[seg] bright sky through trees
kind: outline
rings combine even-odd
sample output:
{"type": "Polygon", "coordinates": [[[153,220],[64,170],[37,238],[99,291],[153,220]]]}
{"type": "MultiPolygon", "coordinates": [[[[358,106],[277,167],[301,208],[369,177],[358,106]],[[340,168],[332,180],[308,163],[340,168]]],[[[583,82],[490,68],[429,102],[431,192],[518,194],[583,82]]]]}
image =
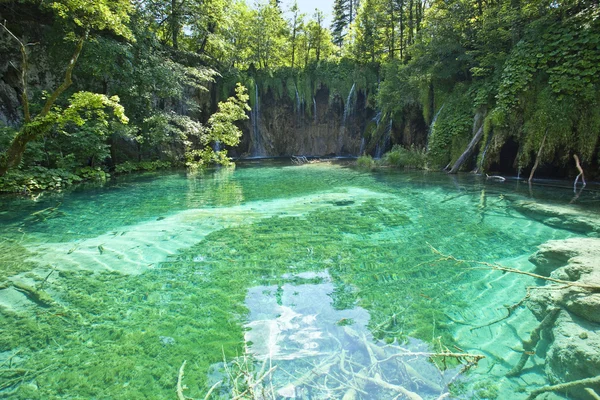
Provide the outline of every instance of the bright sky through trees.
{"type": "MultiPolygon", "coordinates": [[[[314,13],[316,8],[323,12],[325,17],[325,26],[329,27],[331,23],[332,12],[334,0],[297,0],[298,5],[302,13],[306,13],[310,18],[314,13]]],[[[283,0],[282,2],[284,11],[287,12],[295,0],[283,0]]]]}

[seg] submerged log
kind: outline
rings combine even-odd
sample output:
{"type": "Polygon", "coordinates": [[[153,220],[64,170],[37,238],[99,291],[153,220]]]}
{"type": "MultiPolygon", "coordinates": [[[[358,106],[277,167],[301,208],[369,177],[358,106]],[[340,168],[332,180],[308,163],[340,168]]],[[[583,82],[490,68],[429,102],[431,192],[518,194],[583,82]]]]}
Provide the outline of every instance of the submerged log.
{"type": "Polygon", "coordinates": [[[36,289],[21,282],[16,281],[11,284],[15,289],[23,294],[30,300],[36,304],[43,307],[50,307],[54,305],[54,299],[48,295],[45,291],[36,289]]]}
{"type": "Polygon", "coordinates": [[[529,340],[523,340],[523,352],[519,361],[512,370],[507,373],[507,377],[513,377],[519,375],[524,367],[530,356],[534,354],[538,343],[541,337],[542,330],[547,329],[554,324],[560,310],[559,308],[554,308],[547,314],[539,325],[531,332],[529,340]]]}

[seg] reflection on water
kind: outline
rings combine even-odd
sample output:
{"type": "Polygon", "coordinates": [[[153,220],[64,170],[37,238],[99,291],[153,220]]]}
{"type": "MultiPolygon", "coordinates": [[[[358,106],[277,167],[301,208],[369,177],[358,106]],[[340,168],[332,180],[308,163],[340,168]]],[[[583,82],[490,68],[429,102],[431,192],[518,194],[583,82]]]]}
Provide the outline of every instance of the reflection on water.
{"type": "Polygon", "coordinates": [[[521,341],[538,323],[525,307],[506,317],[507,305],[518,303],[535,281],[531,278],[440,262],[430,248],[465,259],[493,262],[525,270],[533,269],[527,258],[546,240],[593,235],[599,202],[598,191],[585,189],[572,205],[572,188],[534,186],[532,190],[515,182],[493,182],[467,175],[456,177],[439,174],[390,172],[372,173],[326,164],[291,166],[280,164],[261,167],[226,169],[189,176],[177,173],[124,177],[104,187],[43,195],[36,199],[0,198],[0,396],[18,398],[174,398],[180,367],[185,359],[185,396],[203,398],[214,383],[224,380],[212,395],[229,399],[232,382],[225,378],[233,363],[245,356],[249,375],[263,373],[265,390],[280,397],[315,398],[393,398],[399,394],[434,399],[450,393],[452,398],[525,398],[524,389],[546,383],[543,352],[532,356],[520,379],[504,377],[521,356],[521,341]],[[565,209],[564,218],[586,212],[574,231],[564,229],[569,223],[525,210],[523,200],[565,209]],[[435,356],[431,353],[485,355],[476,366],[466,357],[435,356]],[[468,365],[469,374],[456,374],[468,365]]]}
{"type": "MultiPolygon", "coordinates": [[[[288,398],[348,398],[355,395],[365,399],[378,399],[401,394],[426,397],[443,395],[448,392],[448,385],[458,377],[463,366],[447,368],[441,364],[448,361],[442,357],[431,357],[433,345],[417,339],[408,337],[401,343],[388,343],[376,340],[368,329],[369,313],[360,307],[338,310],[334,308],[331,296],[334,290],[328,271],[317,273],[286,274],[288,279],[293,279],[298,283],[255,287],[248,289],[245,303],[249,311],[245,337],[248,354],[258,361],[278,366],[261,385],[274,387],[277,396],[288,398]],[[297,282],[302,279],[322,279],[324,283],[314,284],[297,282]]],[[[456,365],[456,358],[449,361],[456,365]]]]}
{"type": "Polygon", "coordinates": [[[326,271],[318,274],[310,273],[299,274],[298,278],[312,276],[324,279],[325,283],[315,284],[302,284],[298,285],[286,284],[279,286],[260,286],[249,289],[245,303],[249,311],[247,327],[245,338],[249,352],[259,360],[269,359],[274,360],[292,360],[316,356],[326,356],[335,351],[339,352],[337,341],[343,331],[343,326],[350,325],[362,334],[366,334],[369,316],[367,311],[361,307],[339,310],[333,309],[331,294],[335,290],[326,271]]]}

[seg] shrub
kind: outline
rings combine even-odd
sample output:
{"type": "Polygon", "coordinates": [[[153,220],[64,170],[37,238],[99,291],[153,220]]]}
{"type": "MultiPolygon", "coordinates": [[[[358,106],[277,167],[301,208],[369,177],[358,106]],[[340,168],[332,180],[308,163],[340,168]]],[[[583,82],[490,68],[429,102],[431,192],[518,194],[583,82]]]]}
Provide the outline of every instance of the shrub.
{"type": "Polygon", "coordinates": [[[425,169],[426,165],[426,153],[424,149],[420,149],[413,146],[409,148],[405,148],[399,145],[394,145],[391,151],[390,151],[383,156],[382,164],[389,166],[417,169],[425,169]]]}
{"type": "Polygon", "coordinates": [[[360,168],[367,169],[371,169],[375,168],[375,162],[373,159],[370,155],[365,155],[367,156],[360,156],[357,160],[357,166],[360,168]]]}
{"type": "Polygon", "coordinates": [[[116,165],[115,170],[116,173],[129,173],[139,171],[154,171],[158,169],[165,169],[173,167],[171,161],[163,161],[158,160],[154,161],[131,162],[129,161],[116,165]]]}
{"type": "Polygon", "coordinates": [[[71,185],[82,181],[81,177],[61,169],[49,169],[38,166],[25,170],[14,170],[10,171],[4,176],[0,178],[0,192],[15,193],[25,193],[43,190],[59,190],[71,185]]]}

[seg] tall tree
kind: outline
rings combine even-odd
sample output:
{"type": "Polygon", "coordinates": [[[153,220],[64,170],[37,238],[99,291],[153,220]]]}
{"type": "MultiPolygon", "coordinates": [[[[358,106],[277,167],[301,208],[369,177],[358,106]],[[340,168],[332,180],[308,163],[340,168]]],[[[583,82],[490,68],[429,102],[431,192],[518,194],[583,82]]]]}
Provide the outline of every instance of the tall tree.
{"type": "Polygon", "coordinates": [[[349,15],[348,4],[349,0],[335,0],[333,10],[333,19],[332,23],[331,28],[333,39],[334,44],[340,47],[342,47],[349,23],[349,15]]]}
{"type": "Polygon", "coordinates": [[[298,44],[298,37],[303,29],[304,21],[304,14],[300,13],[300,11],[296,0],[295,0],[290,10],[292,16],[290,20],[291,36],[290,35],[291,53],[291,67],[294,68],[295,66],[295,58],[297,50],[298,44]]]}
{"type": "Polygon", "coordinates": [[[374,62],[378,60],[378,56],[382,53],[382,41],[381,30],[383,26],[382,21],[382,10],[381,5],[378,0],[364,0],[361,5],[354,25],[354,42],[352,43],[354,56],[357,60],[365,62],[366,61],[374,62]]]}
{"type": "Polygon", "coordinates": [[[313,31],[313,35],[315,44],[315,58],[317,62],[321,60],[322,45],[323,43],[324,29],[322,25],[324,17],[322,12],[315,8],[314,18],[314,22],[315,22],[313,31]]]}
{"type": "Polygon", "coordinates": [[[254,15],[254,20],[250,32],[255,60],[259,67],[265,69],[282,64],[285,57],[285,48],[287,41],[287,24],[282,15],[281,11],[274,1],[266,3],[258,3],[254,15]]]}

